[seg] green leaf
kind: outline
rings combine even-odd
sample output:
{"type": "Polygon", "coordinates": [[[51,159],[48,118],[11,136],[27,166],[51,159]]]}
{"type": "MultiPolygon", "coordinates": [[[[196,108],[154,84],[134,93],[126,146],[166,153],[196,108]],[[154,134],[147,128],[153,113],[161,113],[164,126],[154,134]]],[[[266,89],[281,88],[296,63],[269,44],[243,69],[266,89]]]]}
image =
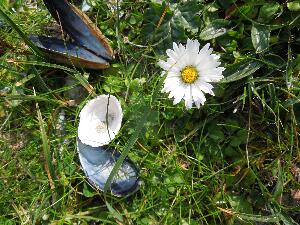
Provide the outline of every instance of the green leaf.
{"type": "Polygon", "coordinates": [[[130,18],[129,23],[133,25],[134,25],[138,22],[137,21],[134,15],[133,14],[130,18]]]}
{"type": "Polygon", "coordinates": [[[270,33],[270,27],[257,24],[255,24],[253,23],[251,31],[251,36],[253,47],[255,48],[256,52],[256,53],[260,53],[267,49],[269,47],[270,33]]]}
{"type": "Polygon", "coordinates": [[[248,134],[246,130],[239,130],[232,138],[230,144],[231,146],[236,147],[237,147],[242,144],[246,143],[247,138],[248,134]]]}
{"type": "Polygon", "coordinates": [[[108,93],[113,93],[120,92],[121,90],[124,86],[124,80],[122,78],[114,76],[109,76],[105,78],[105,83],[103,85],[103,89],[108,93]]]}
{"type": "Polygon", "coordinates": [[[292,218],[287,216],[280,212],[276,213],[278,214],[278,216],[283,223],[285,225],[299,225],[299,223],[295,222],[292,218]]]}
{"type": "Polygon", "coordinates": [[[249,213],[249,214],[253,212],[253,210],[251,204],[242,196],[238,196],[230,195],[232,196],[227,196],[229,197],[228,199],[231,206],[235,211],[243,213],[249,213]]]}
{"type": "Polygon", "coordinates": [[[242,5],[243,6],[238,7],[238,11],[242,16],[243,17],[248,20],[249,18],[251,19],[256,17],[257,16],[258,8],[259,7],[257,7],[252,3],[248,1],[246,1],[248,2],[242,5]]]}
{"type": "Polygon", "coordinates": [[[289,2],[288,1],[287,6],[290,11],[299,11],[300,9],[300,0],[296,0],[296,1],[289,2]]]}
{"type": "Polygon", "coordinates": [[[177,173],[173,174],[167,174],[169,175],[165,178],[164,182],[167,187],[167,188],[170,193],[174,193],[179,186],[184,183],[184,179],[182,175],[183,174],[177,173]]]}
{"type": "Polygon", "coordinates": [[[200,22],[200,18],[198,15],[199,11],[203,8],[202,5],[199,4],[198,1],[193,0],[191,1],[187,1],[181,4],[179,4],[174,13],[176,15],[178,11],[178,16],[180,15],[185,21],[185,28],[193,30],[196,32],[198,31],[199,26],[200,22]]]}
{"type": "Polygon", "coordinates": [[[277,199],[282,195],[283,191],[284,180],[284,176],[280,161],[281,160],[277,160],[277,177],[278,177],[274,193],[273,192],[273,196],[276,200],[277,199]]]}
{"type": "Polygon", "coordinates": [[[108,209],[110,212],[114,217],[115,218],[121,222],[123,222],[123,218],[121,214],[118,212],[106,201],[106,205],[108,209]]]}
{"type": "Polygon", "coordinates": [[[161,5],[157,3],[151,3],[150,6],[145,13],[144,18],[144,25],[142,29],[143,38],[147,41],[151,41],[152,39],[155,41],[159,41],[169,36],[170,34],[170,21],[172,17],[172,12],[168,6],[167,8],[165,4],[161,5]],[[165,10],[165,14],[164,18],[161,18],[161,16],[164,12],[165,10]],[[160,27],[157,27],[160,20],[162,20],[161,23],[160,27]]]}
{"type": "Polygon", "coordinates": [[[286,108],[294,105],[300,103],[300,98],[296,96],[292,98],[290,98],[285,101],[283,106],[286,107],[286,108]]]}
{"type": "Polygon", "coordinates": [[[222,36],[217,39],[217,42],[220,46],[226,50],[226,52],[231,52],[236,51],[236,50],[238,46],[238,42],[232,37],[228,35],[229,33],[230,32],[226,32],[228,33],[222,36]]]}
{"type": "Polygon", "coordinates": [[[51,103],[57,105],[65,106],[68,105],[64,102],[59,100],[47,98],[48,97],[44,97],[29,95],[9,95],[4,97],[0,96],[0,100],[4,99],[7,100],[21,100],[22,102],[29,101],[42,101],[51,103]]]}
{"type": "Polygon", "coordinates": [[[226,25],[227,27],[229,23],[227,20],[221,19],[216,19],[207,25],[201,32],[199,36],[200,38],[201,39],[205,41],[210,40],[214,38],[218,37],[226,33],[227,32],[226,25]]]}
{"type": "Polygon", "coordinates": [[[94,196],[96,194],[92,191],[91,191],[89,187],[84,183],[83,190],[83,194],[84,196],[89,198],[94,196]]]}
{"type": "Polygon", "coordinates": [[[264,60],[266,64],[272,67],[279,68],[285,67],[286,65],[286,64],[285,60],[278,55],[274,54],[268,54],[263,56],[263,60],[264,60]]]}
{"type": "Polygon", "coordinates": [[[260,9],[259,13],[259,17],[263,22],[267,22],[273,19],[274,17],[274,16],[280,8],[280,4],[276,2],[271,2],[273,3],[265,3],[260,9]]]}
{"type": "Polygon", "coordinates": [[[187,1],[183,3],[171,3],[170,7],[165,4],[151,3],[144,16],[144,25],[142,31],[144,41],[154,43],[159,43],[158,48],[162,50],[169,48],[172,41],[178,42],[179,41],[185,41],[187,38],[187,32],[197,33],[200,26],[200,18],[198,15],[199,11],[202,9],[202,5],[198,3],[198,1],[194,0],[192,1],[187,1]]]}
{"type": "Polygon", "coordinates": [[[246,188],[247,188],[251,189],[251,185],[255,184],[256,180],[256,176],[255,172],[251,169],[249,168],[245,168],[243,171],[243,176],[245,176],[242,182],[243,182],[243,186],[246,188]]]}
{"type": "Polygon", "coordinates": [[[215,140],[216,141],[220,141],[224,140],[224,136],[225,137],[223,132],[221,128],[215,124],[214,124],[208,128],[209,136],[211,138],[215,140]]]}
{"type": "Polygon", "coordinates": [[[263,64],[263,63],[257,61],[251,60],[245,60],[238,63],[234,64],[227,68],[226,69],[223,74],[225,78],[220,81],[223,83],[227,83],[236,81],[244,78],[251,75],[257,71],[263,64]]]}
{"type": "Polygon", "coordinates": [[[93,91],[93,88],[89,83],[85,76],[80,73],[76,70],[72,69],[68,67],[56,64],[53,64],[45,62],[31,61],[16,61],[19,63],[30,65],[42,66],[52,68],[60,69],[66,71],[64,72],[69,72],[71,76],[72,76],[79,81],[84,88],[90,93],[94,92],[93,91]]]}

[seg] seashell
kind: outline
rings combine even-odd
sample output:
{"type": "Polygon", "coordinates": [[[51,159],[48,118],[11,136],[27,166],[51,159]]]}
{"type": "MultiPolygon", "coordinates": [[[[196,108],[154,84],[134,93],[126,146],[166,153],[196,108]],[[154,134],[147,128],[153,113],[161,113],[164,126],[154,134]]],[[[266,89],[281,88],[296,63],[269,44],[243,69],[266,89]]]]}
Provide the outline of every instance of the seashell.
{"type": "Polygon", "coordinates": [[[43,0],[50,13],[61,26],[64,31],[75,41],[71,43],[57,38],[32,36],[30,38],[33,43],[44,52],[45,52],[48,57],[60,63],[70,64],[79,67],[91,69],[103,69],[109,67],[109,61],[114,58],[113,51],[105,37],[98,28],[84,13],[71,4],[66,0],[43,0]]]}
{"type": "MultiPolygon", "coordinates": [[[[93,147],[82,143],[78,137],[77,142],[77,148],[82,169],[91,185],[95,188],[103,191],[106,182],[116,162],[120,156],[120,153],[115,150],[111,149],[107,149],[103,147],[93,147]]],[[[110,188],[111,193],[116,196],[126,196],[131,194],[136,191],[140,187],[139,183],[138,172],[136,167],[132,161],[127,157],[123,162],[121,167],[113,179],[110,188]]]]}
{"type": "MultiPolygon", "coordinates": [[[[112,95],[100,95],[89,101],[82,109],[80,113],[80,120],[78,128],[77,148],[81,165],[84,172],[92,186],[99,190],[103,190],[107,180],[120,155],[120,153],[113,149],[108,149],[102,146],[110,143],[111,141],[120,130],[123,117],[121,105],[117,98],[112,95]]],[[[111,193],[117,196],[123,196],[128,195],[138,189],[139,183],[138,173],[135,164],[128,158],[126,158],[113,180],[110,187],[111,193]]]]}
{"type": "Polygon", "coordinates": [[[74,6],[67,2],[67,0],[43,0],[46,6],[51,14],[55,19],[62,27],[65,32],[70,35],[72,39],[74,39],[77,44],[83,47],[92,52],[98,56],[103,58],[109,60],[113,59],[113,52],[108,42],[105,37],[96,25],[90,20],[88,16],[74,6]]]}
{"type": "Polygon", "coordinates": [[[109,63],[104,59],[81,47],[73,43],[65,42],[62,40],[55,38],[39,36],[29,36],[29,39],[39,48],[50,58],[60,63],[64,63],[78,67],[82,67],[90,69],[103,69],[109,67],[109,63]]]}
{"type": "Polygon", "coordinates": [[[117,98],[112,95],[100,95],[95,98],[89,101],[82,109],[80,113],[80,119],[78,129],[78,136],[81,141],[85,144],[91,145],[93,147],[97,147],[109,144],[115,137],[121,128],[122,118],[123,117],[121,105],[117,98]]]}

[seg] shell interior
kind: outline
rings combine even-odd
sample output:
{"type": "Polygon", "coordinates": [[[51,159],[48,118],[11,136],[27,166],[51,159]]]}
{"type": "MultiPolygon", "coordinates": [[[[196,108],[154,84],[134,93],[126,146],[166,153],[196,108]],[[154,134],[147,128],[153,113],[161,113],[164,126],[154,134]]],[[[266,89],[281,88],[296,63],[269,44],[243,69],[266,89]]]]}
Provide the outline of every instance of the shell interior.
{"type": "MultiPolygon", "coordinates": [[[[107,149],[103,147],[92,147],[88,145],[82,143],[78,137],[77,140],[77,146],[79,157],[81,164],[83,170],[92,186],[98,189],[103,191],[106,182],[114,166],[120,155],[116,150],[111,149],[107,149]]],[[[111,184],[110,189],[112,194],[118,196],[124,196],[129,195],[136,191],[139,187],[139,182],[138,173],[136,167],[132,161],[127,157],[123,162],[121,167],[115,176],[111,184]]]]}

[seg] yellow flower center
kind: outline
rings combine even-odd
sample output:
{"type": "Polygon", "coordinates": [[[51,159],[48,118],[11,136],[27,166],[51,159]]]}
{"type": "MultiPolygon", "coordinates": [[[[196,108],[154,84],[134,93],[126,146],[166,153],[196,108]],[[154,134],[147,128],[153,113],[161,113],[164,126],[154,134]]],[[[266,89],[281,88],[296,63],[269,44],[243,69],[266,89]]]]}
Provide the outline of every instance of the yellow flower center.
{"type": "Polygon", "coordinates": [[[190,84],[194,82],[198,77],[198,73],[195,67],[191,66],[187,66],[182,70],[181,71],[181,77],[184,83],[186,83],[190,84]]]}

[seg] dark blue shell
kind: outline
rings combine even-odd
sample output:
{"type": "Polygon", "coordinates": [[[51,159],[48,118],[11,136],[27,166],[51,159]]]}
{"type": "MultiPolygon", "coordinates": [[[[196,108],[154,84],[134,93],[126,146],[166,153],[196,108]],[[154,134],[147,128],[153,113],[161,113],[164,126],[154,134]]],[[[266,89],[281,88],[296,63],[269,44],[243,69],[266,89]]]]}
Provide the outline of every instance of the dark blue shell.
{"type": "Polygon", "coordinates": [[[74,43],[70,43],[56,38],[46,37],[30,36],[29,39],[38,47],[47,53],[49,57],[59,62],[71,64],[73,63],[76,66],[93,69],[96,69],[108,67],[109,65],[108,61],[107,61],[101,57],[96,56],[96,55],[80,46],[74,43]]]}
{"type": "Polygon", "coordinates": [[[46,6],[51,14],[62,27],[75,41],[78,44],[93,52],[98,56],[103,58],[110,61],[113,57],[113,53],[106,39],[99,29],[90,20],[85,14],[67,2],[67,0],[43,0],[46,6]]]}
{"type": "MultiPolygon", "coordinates": [[[[120,153],[115,150],[111,149],[106,149],[103,147],[92,147],[88,145],[84,144],[77,138],[77,146],[80,160],[82,168],[88,179],[92,185],[99,190],[103,190],[106,182],[110,173],[116,162],[120,156],[120,153]]],[[[126,158],[117,174],[115,176],[111,184],[110,189],[112,194],[118,196],[125,196],[131,194],[139,188],[139,182],[138,173],[135,165],[130,159],[126,158]]]]}

